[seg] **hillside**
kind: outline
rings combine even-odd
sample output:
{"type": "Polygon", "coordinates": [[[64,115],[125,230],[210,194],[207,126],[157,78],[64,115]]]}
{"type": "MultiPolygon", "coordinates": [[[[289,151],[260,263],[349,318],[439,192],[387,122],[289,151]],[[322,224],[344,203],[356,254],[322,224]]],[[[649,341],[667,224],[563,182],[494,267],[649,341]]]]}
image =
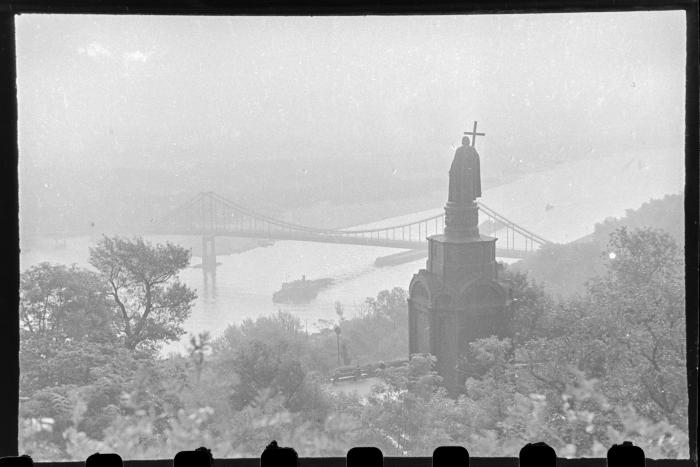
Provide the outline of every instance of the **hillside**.
{"type": "Polygon", "coordinates": [[[608,255],[607,246],[610,233],[622,226],[630,229],[647,227],[665,230],[680,245],[684,245],[684,217],[683,196],[679,194],[648,201],[636,210],[628,209],[622,218],[609,218],[596,225],[593,233],[579,240],[565,244],[554,244],[544,247],[530,257],[512,265],[513,269],[525,272],[535,281],[542,284],[548,292],[558,296],[567,297],[583,291],[586,281],[603,271],[604,258],[608,255]]]}

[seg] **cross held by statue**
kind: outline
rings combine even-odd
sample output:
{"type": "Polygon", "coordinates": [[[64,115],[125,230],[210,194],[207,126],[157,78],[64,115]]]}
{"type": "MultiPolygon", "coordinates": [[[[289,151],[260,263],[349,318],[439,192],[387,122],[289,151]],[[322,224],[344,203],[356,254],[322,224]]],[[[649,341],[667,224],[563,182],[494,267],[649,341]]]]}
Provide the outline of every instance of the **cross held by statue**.
{"type": "Polygon", "coordinates": [[[475,144],[476,136],[485,136],[485,133],[479,133],[475,130],[477,130],[477,121],[474,121],[473,131],[471,132],[464,132],[464,135],[467,136],[471,135],[471,146],[475,148],[475,144]]]}

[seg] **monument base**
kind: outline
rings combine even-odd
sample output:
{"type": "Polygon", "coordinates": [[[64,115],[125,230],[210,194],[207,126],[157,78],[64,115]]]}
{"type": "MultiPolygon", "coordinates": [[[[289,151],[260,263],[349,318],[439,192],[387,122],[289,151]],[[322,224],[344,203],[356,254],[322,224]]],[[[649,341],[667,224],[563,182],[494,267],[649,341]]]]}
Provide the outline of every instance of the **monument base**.
{"type": "Polygon", "coordinates": [[[505,309],[509,291],[498,281],[495,257],[495,238],[484,236],[469,238],[447,235],[435,235],[428,238],[429,246],[429,256],[426,268],[414,275],[409,288],[409,353],[429,353],[437,357],[437,372],[443,379],[443,384],[451,394],[459,393],[466,377],[461,370],[462,360],[469,348],[469,343],[481,338],[492,336],[505,336],[507,329],[505,309]]]}

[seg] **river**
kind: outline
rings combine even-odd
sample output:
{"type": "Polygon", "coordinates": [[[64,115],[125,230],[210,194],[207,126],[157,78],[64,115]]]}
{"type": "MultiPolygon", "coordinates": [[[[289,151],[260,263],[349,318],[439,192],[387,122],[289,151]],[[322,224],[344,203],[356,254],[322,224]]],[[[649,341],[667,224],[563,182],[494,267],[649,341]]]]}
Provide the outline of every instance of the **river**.
{"type": "MultiPolygon", "coordinates": [[[[413,274],[425,265],[425,259],[380,268],[374,266],[375,258],[400,251],[390,248],[283,241],[277,241],[273,245],[226,256],[219,256],[215,282],[205,279],[202,269],[188,268],[180,273],[180,279],[199,293],[191,315],[184,325],[187,335],[207,331],[216,337],[230,324],[284,310],[295,314],[309,331],[329,326],[337,319],[334,304],[340,301],[348,318],[361,311],[365,297],[374,297],[380,290],[396,287],[407,288],[413,274]],[[334,279],[334,284],[320,292],[312,302],[302,305],[278,305],[272,303],[272,295],[284,282],[299,279],[303,274],[309,279],[328,277],[334,279]]],[[[555,242],[571,241],[593,232],[593,224],[611,216],[623,216],[626,209],[635,209],[650,199],[682,191],[684,172],[682,151],[675,159],[656,152],[623,154],[559,166],[551,170],[526,176],[512,183],[484,191],[481,201],[496,211],[536,233],[555,242]]],[[[88,237],[67,238],[65,245],[58,246],[49,238],[33,242],[31,248],[23,250],[20,256],[21,270],[43,261],[87,266],[88,248],[97,239],[88,237]]],[[[382,220],[365,226],[385,226],[422,218],[441,212],[441,206],[433,210],[382,220]]],[[[182,351],[188,339],[186,334],[182,341],[168,346],[166,351],[182,351]]],[[[151,242],[178,241],[177,237],[147,237],[151,242]]]]}

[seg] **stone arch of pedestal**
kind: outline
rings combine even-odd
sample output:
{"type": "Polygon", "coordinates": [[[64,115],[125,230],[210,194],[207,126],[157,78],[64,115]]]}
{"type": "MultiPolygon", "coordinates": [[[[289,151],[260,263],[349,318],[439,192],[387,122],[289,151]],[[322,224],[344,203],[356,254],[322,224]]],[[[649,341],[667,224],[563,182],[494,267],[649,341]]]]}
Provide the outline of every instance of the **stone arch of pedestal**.
{"type": "Polygon", "coordinates": [[[505,312],[508,292],[502,285],[495,281],[480,278],[466,284],[460,289],[459,300],[460,307],[463,311],[458,318],[458,337],[460,354],[464,354],[471,343],[478,339],[494,336],[504,337],[507,331],[507,316],[505,312]]]}
{"type": "Polygon", "coordinates": [[[430,305],[432,302],[432,297],[430,284],[428,282],[424,277],[417,276],[411,282],[409,286],[409,298],[417,302],[420,302],[426,305],[430,305]]]}
{"type": "Polygon", "coordinates": [[[469,309],[496,306],[504,306],[508,297],[508,291],[498,282],[493,280],[479,277],[464,284],[459,290],[457,294],[459,307],[469,310],[469,309]]]}
{"type": "Polygon", "coordinates": [[[431,337],[434,330],[431,315],[433,296],[432,292],[433,288],[430,280],[421,274],[415,275],[409,286],[409,353],[432,353],[431,337]]]}

